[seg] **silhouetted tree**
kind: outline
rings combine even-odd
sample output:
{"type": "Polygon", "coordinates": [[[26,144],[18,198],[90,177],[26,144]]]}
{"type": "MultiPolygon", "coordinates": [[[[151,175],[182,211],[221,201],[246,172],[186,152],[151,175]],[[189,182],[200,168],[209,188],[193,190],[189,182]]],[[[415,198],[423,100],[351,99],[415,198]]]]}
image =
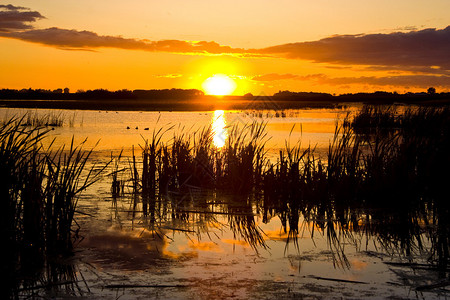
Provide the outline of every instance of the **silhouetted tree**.
{"type": "Polygon", "coordinates": [[[429,89],[428,87],[427,93],[431,95],[436,93],[436,89],[434,87],[430,87],[429,89]]]}

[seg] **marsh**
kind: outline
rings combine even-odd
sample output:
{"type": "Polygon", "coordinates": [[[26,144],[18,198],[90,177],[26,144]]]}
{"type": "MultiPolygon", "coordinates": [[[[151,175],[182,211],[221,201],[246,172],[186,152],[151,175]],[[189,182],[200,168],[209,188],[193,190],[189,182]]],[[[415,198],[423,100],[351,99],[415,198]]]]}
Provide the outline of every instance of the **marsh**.
{"type": "Polygon", "coordinates": [[[1,109],[3,119],[32,113],[35,119],[57,113],[62,121],[61,126],[52,126],[39,141],[40,149],[51,152],[74,143],[90,154],[79,180],[84,183],[88,174],[103,174],[76,195],[72,228],[70,256],[60,254],[46,258],[45,262],[34,269],[34,279],[19,273],[10,291],[19,298],[26,297],[136,298],[207,299],[238,298],[359,298],[400,297],[437,298],[446,297],[449,229],[446,183],[447,178],[450,114],[446,108],[370,107],[356,105],[334,109],[172,112],[35,110],[1,109]],[[389,120],[389,127],[380,124],[389,120]]]}

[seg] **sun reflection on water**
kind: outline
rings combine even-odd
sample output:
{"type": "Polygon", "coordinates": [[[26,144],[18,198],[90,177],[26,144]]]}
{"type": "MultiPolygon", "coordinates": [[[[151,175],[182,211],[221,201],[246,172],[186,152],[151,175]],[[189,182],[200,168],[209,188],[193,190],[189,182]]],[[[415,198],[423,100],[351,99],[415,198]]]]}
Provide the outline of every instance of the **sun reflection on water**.
{"type": "Polygon", "coordinates": [[[226,127],[226,121],[224,117],[224,111],[222,110],[216,110],[213,114],[211,122],[212,131],[213,135],[213,145],[219,148],[223,147],[225,144],[226,139],[228,135],[226,127]]]}

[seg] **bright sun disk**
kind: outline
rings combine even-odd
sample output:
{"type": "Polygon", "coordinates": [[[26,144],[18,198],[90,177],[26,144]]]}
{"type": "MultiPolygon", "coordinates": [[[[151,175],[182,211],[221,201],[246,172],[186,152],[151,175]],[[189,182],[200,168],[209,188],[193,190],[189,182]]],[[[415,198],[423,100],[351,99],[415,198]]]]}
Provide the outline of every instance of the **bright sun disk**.
{"type": "Polygon", "coordinates": [[[203,82],[202,86],[206,93],[206,94],[213,95],[228,95],[232,93],[236,88],[236,84],[233,79],[232,79],[226,75],[222,74],[217,74],[208,78],[203,82]]]}

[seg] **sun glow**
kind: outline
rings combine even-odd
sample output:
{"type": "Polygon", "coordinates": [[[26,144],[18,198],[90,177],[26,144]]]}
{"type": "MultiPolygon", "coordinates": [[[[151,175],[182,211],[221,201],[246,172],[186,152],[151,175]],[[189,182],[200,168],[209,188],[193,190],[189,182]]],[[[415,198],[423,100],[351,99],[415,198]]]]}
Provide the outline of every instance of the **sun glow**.
{"type": "Polygon", "coordinates": [[[219,96],[232,94],[235,89],[236,89],[236,85],[235,81],[226,75],[222,74],[217,74],[208,78],[203,82],[202,86],[206,94],[219,96]]]}
{"type": "Polygon", "coordinates": [[[218,148],[224,147],[226,139],[228,136],[226,125],[226,121],[224,117],[224,111],[222,110],[216,110],[213,114],[211,122],[211,125],[213,133],[213,144],[218,148]]]}

